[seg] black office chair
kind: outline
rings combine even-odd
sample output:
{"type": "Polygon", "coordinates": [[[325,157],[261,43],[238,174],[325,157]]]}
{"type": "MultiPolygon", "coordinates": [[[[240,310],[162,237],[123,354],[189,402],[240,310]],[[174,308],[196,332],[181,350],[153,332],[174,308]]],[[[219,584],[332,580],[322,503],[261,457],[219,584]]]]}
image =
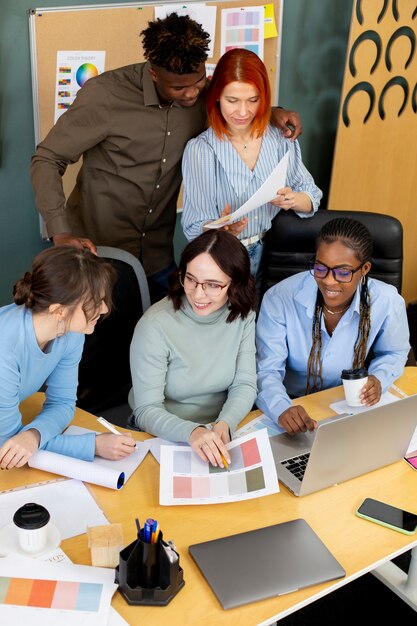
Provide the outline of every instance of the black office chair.
{"type": "Polygon", "coordinates": [[[131,380],[129,356],[130,344],[137,321],[150,305],[149,291],[145,273],[139,260],[130,253],[116,248],[100,246],[97,249],[99,256],[109,261],[117,269],[118,277],[113,292],[114,307],[110,315],[97,323],[94,333],[86,336],[85,344],[79,370],[79,381],[76,406],[97,415],[106,410],[127,403],[128,393],[131,387],[131,380]]]}
{"type": "Polygon", "coordinates": [[[315,255],[315,239],[323,225],[334,218],[347,217],[355,219],[363,223],[371,233],[373,241],[373,252],[371,276],[395,286],[400,294],[402,286],[403,244],[403,229],[400,221],[394,217],[382,214],[360,211],[338,211],[321,209],[312,218],[301,218],[291,211],[287,212],[281,211],[273,220],[271,229],[266,235],[264,253],[262,263],[263,271],[262,294],[269,288],[278,282],[294,274],[308,269],[310,259],[315,255]]]}

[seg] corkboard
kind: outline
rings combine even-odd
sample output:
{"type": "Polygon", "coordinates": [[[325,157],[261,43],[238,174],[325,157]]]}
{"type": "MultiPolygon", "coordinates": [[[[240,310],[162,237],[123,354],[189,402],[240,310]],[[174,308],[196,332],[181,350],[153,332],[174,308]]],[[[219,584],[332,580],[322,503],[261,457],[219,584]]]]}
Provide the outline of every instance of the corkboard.
{"type": "MultiPolygon", "coordinates": [[[[144,61],[140,33],[154,17],[154,8],[157,4],[143,4],[133,6],[97,5],[55,8],[56,9],[33,10],[30,16],[30,27],[32,38],[32,69],[34,96],[35,135],[37,143],[44,138],[54,123],[54,114],[57,54],[58,50],[102,50],[106,51],[105,70],[112,69],[133,63],[144,61]]],[[[217,5],[214,57],[208,58],[207,63],[216,63],[220,55],[221,10],[228,8],[264,5],[258,0],[243,0],[239,2],[227,0],[223,2],[207,2],[206,5],[217,5]]],[[[264,62],[268,70],[272,92],[276,92],[277,76],[278,37],[264,40],[264,62]]],[[[69,166],[64,178],[64,189],[67,196],[72,189],[81,163],[69,166]]],[[[275,20],[279,28],[280,2],[275,2],[275,20]]]]}

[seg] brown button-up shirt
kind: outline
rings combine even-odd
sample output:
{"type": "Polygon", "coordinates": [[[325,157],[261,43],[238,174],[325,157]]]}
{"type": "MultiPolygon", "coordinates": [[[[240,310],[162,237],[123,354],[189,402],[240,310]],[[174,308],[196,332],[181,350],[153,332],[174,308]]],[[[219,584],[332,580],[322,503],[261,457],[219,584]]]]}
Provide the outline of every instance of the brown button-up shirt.
{"type": "Polygon", "coordinates": [[[31,161],[31,176],[36,195],[36,204],[45,222],[49,237],[65,232],[90,238],[95,244],[119,247],[133,253],[142,263],[148,276],[161,270],[173,260],[173,235],[176,218],[176,206],[181,180],[181,160],[186,141],[203,131],[206,119],[204,91],[194,107],[184,108],[175,104],[161,106],[147,63],[140,63],[109,71],[88,81],[80,91],[71,107],[58,121],[38,147],[31,161]],[[66,203],[61,178],[69,164],[77,162],[82,154],[83,160],[76,185],[66,203]]]}

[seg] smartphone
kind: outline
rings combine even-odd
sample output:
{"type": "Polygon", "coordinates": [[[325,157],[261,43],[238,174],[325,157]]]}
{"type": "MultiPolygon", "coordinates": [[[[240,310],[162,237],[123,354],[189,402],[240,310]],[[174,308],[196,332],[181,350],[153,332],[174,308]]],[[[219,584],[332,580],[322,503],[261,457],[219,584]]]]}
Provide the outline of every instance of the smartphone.
{"type": "Polygon", "coordinates": [[[413,534],[417,528],[417,513],[412,513],[371,498],[366,498],[355,513],[360,517],[406,534],[413,534]]]}
{"type": "Polygon", "coordinates": [[[408,458],[405,457],[404,459],[412,468],[417,470],[417,456],[413,456],[408,458]]]}

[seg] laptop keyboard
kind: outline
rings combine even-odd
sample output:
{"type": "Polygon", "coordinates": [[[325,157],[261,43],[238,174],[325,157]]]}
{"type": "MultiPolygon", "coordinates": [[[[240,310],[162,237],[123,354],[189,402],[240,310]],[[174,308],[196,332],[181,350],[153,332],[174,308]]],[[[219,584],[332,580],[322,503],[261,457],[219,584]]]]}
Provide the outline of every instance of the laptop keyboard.
{"type": "Polygon", "coordinates": [[[288,459],[281,461],[281,464],[295,476],[300,480],[303,478],[309,457],[311,453],[307,453],[299,456],[288,459]]]}

